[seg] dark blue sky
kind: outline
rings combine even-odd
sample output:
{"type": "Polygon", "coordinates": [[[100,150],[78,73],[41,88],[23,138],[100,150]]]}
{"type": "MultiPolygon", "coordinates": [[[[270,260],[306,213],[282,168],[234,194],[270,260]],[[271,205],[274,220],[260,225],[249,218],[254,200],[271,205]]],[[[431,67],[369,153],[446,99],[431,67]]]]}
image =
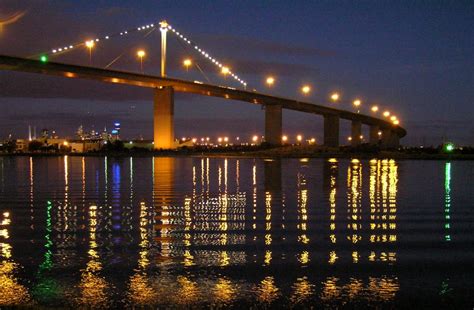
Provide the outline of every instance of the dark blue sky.
{"type": "MultiPolygon", "coordinates": [[[[340,91],[344,100],[339,105],[350,110],[350,102],[356,97],[361,98],[366,109],[374,103],[396,112],[409,134],[404,142],[408,144],[436,144],[448,139],[463,144],[474,144],[474,1],[194,1],[51,1],[43,0],[33,1],[3,0],[0,4],[0,19],[19,11],[27,12],[18,22],[4,26],[0,33],[0,54],[30,56],[52,48],[164,19],[227,64],[254,88],[287,97],[301,97],[297,89],[304,83],[310,83],[315,91],[305,100],[326,104],[328,95],[333,90],[340,91]],[[267,90],[262,83],[266,74],[274,74],[279,81],[273,90],[267,90]]],[[[18,136],[26,136],[28,124],[56,129],[64,135],[71,135],[80,124],[101,128],[117,120],[122,121],[124,136],[151,138],[152,122],[150,117],[152,96],[150,90],[16,73],[0,72],[0,139],[11,132],[18,136]]],[[[263,131],[263,110],[244,103],[178,94],[176,102],[177,136],[237,134],[244,136],[263,131]]],[[[124,54],[111,69],[139,71],[139,67],[134,55],[137,48],[145,48],[149,54],[144,69],[151,74],[159,74],[159,35],[157,31],[144,38],[142,34],[100,45],[94,55],[94,64],[103,67],[119,55],[124,54]]],[[[321,137],[321,118],[294,112],[284,112],[284,132],[292,135],[302,131],[307,136],[321,137]]],[[[206,80],[196,69],[186,73],[178,64],[188,54],[174,38],[170,38],[170,76],[200,80],[206,80]]],[[[87,50],[78,50],[51,60],[61,62],[88,64],[87,50]]],[[[195,54],[194,58],[201,64],[212,83],[231,84],[215,74],[215,70],[195,54]]]]}

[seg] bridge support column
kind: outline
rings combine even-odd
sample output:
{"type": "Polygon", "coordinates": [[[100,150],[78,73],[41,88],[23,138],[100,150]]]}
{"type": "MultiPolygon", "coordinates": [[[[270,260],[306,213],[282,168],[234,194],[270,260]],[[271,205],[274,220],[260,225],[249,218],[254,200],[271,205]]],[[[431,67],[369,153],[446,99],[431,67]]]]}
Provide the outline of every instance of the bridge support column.
{"type": "Polygon", "coordinates": [[[391,130],[392,129],[386,128],[388,129],[383,129],[382,134],[382,146],[385,148],[398,148],[399,146],[399,141],[400,139],[396,133],[391,130]]]}
{"type": "Polygon", "coordinates": [[[361,121],[359,121],[353,120],[351,126],[351,139],[352,137],[351,144],[353,146],[357,146],[361,144],[361,139],[360,137],[362,133],[361,128],[362,124],[361,121]]]}
{"type": "Polygon", "coordinates": [[[268,144],[273,145],[281,145],[282,137],[282,105],[265,105],[265,140],[268,144]]]}
{"type": "Polygon", "coordinates": [[[172,87],[164,87],[162,88],[158,88],[154,90],[154,108],[153,112],[154,118],[154,149],[175,149],[174,138],[174,91],[172,87]]]}
{"type": "Polygon", "coordinates": [[[339,116],[335,115],[324,115],[324,145],[330,147],[338,147],[339,145],[339,116]]]}
{"type": "Polygon", "coordinates": [[[380,138],[379,134],[380,128],[378,125],[372,125],[371,124],[370,129],[369,141],[371,145],[378,145],[379,143],[380,138]]]}

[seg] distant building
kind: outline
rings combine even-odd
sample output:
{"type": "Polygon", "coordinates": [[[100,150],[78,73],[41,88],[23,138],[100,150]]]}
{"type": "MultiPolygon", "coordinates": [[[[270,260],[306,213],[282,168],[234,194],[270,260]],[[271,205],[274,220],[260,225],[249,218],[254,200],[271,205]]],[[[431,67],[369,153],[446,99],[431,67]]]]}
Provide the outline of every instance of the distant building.
{"type": "Polygon", "coordinates": [[[16,142],[16,152],[24,152],[28,151],[28,141],[24,139],[17,139],[16,142]]]}
{"type": "Polygon", "coordinates": [[[100,150],[102,146],[102,142],[99,140],[75,140],[77,141],[72,141],[68,142],[68,145],[73,153],[82,153],[89,152],[98,151],[100,150]]]}

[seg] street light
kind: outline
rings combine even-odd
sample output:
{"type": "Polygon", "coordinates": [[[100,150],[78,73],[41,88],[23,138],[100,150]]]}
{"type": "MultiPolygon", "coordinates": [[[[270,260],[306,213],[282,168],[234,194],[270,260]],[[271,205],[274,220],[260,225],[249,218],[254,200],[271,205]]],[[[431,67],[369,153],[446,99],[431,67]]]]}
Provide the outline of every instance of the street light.
{"type": "Polygon", "coordinates": [[[255,135],[252,137],[252,141],[255,142],[259,141],[258,140],[258,136],[256,135],[255,135]]]}
{"type": "Polygon", "coordinates": [[[308,85],[304,85],[301,89],[302,93],[306,95],[311,91],[311,87],[308,85]]]}
{"type": "Polygon", "coordinates": [[[391,121],[393,121],[397,120],[397,117],[394,115],[393,114],[390,118],[391,121]]]}
{"type": "Polygon", "coordinates": [[[390,116],[390,112],[389,111],[385,111],[383,114],[384,117],[389,117],[390,116]]]}
{"type": "Polygon", "coordinates": [[[225,76],[230,73],[230,69],[228,67],[224,66],[223,66],[221,70],[221,73],[225,75],[223,76],[225,76]]]}
{"type": "Polygon", "coordinates": [[[395,125],[399,125],[399,123],[400,123],[398,119],[397,119],[393,121],[394,126],[395,125]]]}
{"type": "Polygon", "coordinates": [[[359,108],[361,104],[361,100],[357,99],[353,101],[353,105],[357,108],[357,113],[361,113],[360,112],[359,108]]]}
{"type": "Polygon", "coordinates": [[[300,143],[303,139],[302,135],[297,135],[297,141],[300,143]]]}
{"type": "Polygon", "coordinates": [[[379,110],[378,106],[374,105],[374,107],[373,105],[371,109],[372,111],[373,112],[377,112],[379,110]]]}
{"type": "Polygon", "coordinates": [[[91,65],[92,63],[92,50],[95,45],[95,42],[92,40],[90,40],[85,42],[86,47],[89,49],[90,63],[91,65]]]}
{"type": "Polygon", "coordinates": [[[192,60],[188,58],[183,61],[183,62],[184,67],[185,65],[187,72],[189,68],[192,64],[192,60]]]}
{"type": "Polygon", "coordinates": [[[275,82],[275,78],[271,76],[268,76],[266,79],[266,83],[269,87],[273,86],[275,82]]]}
{"type": "Polygon", "coordinates": [[[336,91],[335,93],[331,94],[330,99],[331,97],[331,100],[335,102],[339,100],[340,96],[336,91]]]}
{"type": "Polygon", "coordinates": [[[284,143],[288,141],[288,137],[285,135],[283,135],[282,138],[282,142],[284,142],[284,143]]]}
{"type": "Polygon", "coordinates": [[[146,54],[147,53],[143,50],[138,50],[137,53],[137,55],[140,59],[140,66],[142,74],[143,74],[144,70],[143,72],[143,58],[146,54]]]}

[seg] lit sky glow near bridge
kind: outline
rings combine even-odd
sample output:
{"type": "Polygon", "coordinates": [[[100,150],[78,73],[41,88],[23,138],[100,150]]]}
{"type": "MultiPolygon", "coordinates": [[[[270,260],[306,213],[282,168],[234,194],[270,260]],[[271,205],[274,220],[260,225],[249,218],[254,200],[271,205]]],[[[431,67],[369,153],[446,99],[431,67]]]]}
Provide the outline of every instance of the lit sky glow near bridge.
{"type": "MultiPolygon", "coordinates": [[[[387,109],[396,112],[409,134],[403,142],[407,144],[439,144],[445,137],[461,144],[474,144],[474,128],[472,124],[474,66],[471,57],[474,45],[472,21],[473,5],[467,1],[432,5],[413,4],[408,7],[395,3],[390,6],[373,3],[357,4],[345,3],[333,4],[296,3],[279,4],[244,2],[227,3],[205,2],[169,2],[141,1],[139,7],[132,1],[103,1],[97,4],[86,1],[5,1],[0,4],[0,19],[25,13],[14,22],[4,25],[0,34],[0,54],[28,57],[112,33],[166,19],[238,76],[223,78],[213,62],[205,61],[185,48],[179,38],[169,37],[168,76],[240,88],[245,83],[261,92],[318,103],[324,102],[351,111],[353,99],[361,98],[361,109],[368,115],[373,104],[380,107],[380,113],[387,109]],[[182,60],[191,55],[200,67],[183,68],[182,60]],[[336,91],[341,97],[340,103],[332,103],[330,97],[336,91]],[[305,97],[300,90],[303,85],[310,85],[311,91],[305,97]],[[271,86],[265,82],[269,74],[275,78],[271,86]]],[[[131,139],[142,135],[151,139],[152,127],[150,93],[145,89],[50,77],[38,77],[23,73],[0,72],[0,133],[0,139],[11,133],[20,136],[25,136],[28,124],[56,129],[60,133],[70,136],[81,123],[87,128],[93,125],[98,129],[117,120],[122,121],[124,133],[131,139]]],[[[263,114],[259,106],[183,94],[176,97],[176,136],[250,135],[263,132],[263,114]]],[[[58,56],[50,54],[50,59],[60,62],[105,67],[111,63],[110,69],[140,72],[141,68],[136,52],[140,49],[147,51],[143,61],[144,74],[160,75],[160,31],[145,31],[119,40],[111,40],[105,44],[98,43],[91,56],[85,46],[58,56]]],[[[283,133],[313,135],[321,140],[322,117],[284,111],[283,133]]]]}

